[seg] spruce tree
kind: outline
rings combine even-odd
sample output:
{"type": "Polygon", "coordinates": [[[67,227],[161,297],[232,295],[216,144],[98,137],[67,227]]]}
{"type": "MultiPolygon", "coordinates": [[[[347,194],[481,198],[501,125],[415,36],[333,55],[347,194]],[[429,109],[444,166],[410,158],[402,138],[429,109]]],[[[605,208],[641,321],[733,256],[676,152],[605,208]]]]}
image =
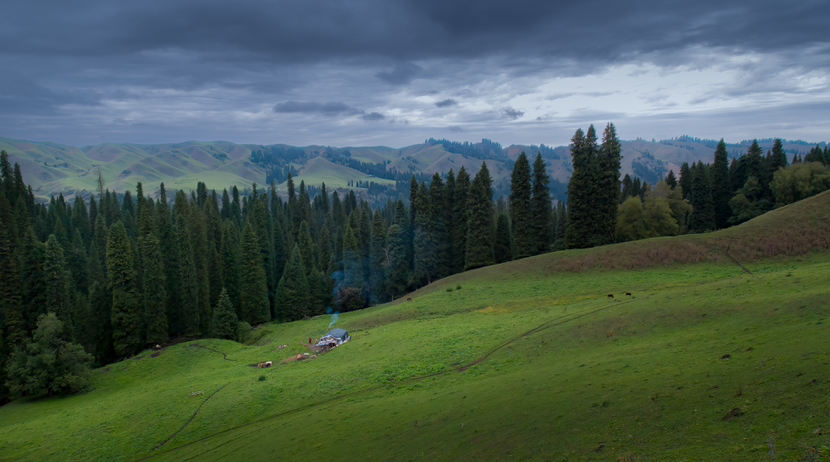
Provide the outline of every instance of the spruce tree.
{"type": "Polygon", "coordinates": [[[303,260],[298,246],[295,244],[291,252],[291,255],[285,269],[282,277],[278,284],[276,296],[279,318],[282,321],[291,321],[298,320],[310,315],[309,300],[309,288],[305,271],[303,260]]]}
{"type": "Polygon", "coordinates": [[[465,269],[472,269],[489,265],[494,263],[494,218],[492,182],[486,163],[482,162],[482,169],[477,173],[471,185],[467,199],[468,209],[468,224],[467,228],[465,269]]]}
{"type": "Polygon", "coordinates": [[[673,170],[670,170],[665,180],[667,184],[671,189],[675,189],[677,187],[678,183],[673,170]]]}
{"type": "Polygon", "coordinates": [[[444,183],[440,175],[435,173],[429,188],[428,214],[429,226],[429,232],[433,245],[433,249],[432,253],[435,260],[435,265],[431,275],[431,279],[436,279],[448,276],[451,272],[451,255],[449,251],[451,245],[451,241],[447,226],[446,199],[446,191],[444,183]]]}
{"type": "MultiPolygon", "coordinates": [[[[685,162],[681,165],[678,183],[681,189],[683,195],[683,199],[689,199],[691,194],[692,186],[692,181],[693,177],[691,169],[688,163],[685,162]]],[[[734,178],[731,178],[730,183],[734,185],[734,178]]]]}
{"type": "Polygon", "coordinates": [[[698,162],[694,167],[692,185],[692,190],[690,196],[690,202],[693,208],[690,225],[690,230],[694,232],[702,232],[714,229],[715,225],[715,217],[710,184],[705,168],[702,162],[698,162]]]}
{"type": "Polygon", "coordinates": [[[501,213],[497,220],[494,247],[494,255],[495,263],[502,263],[512,260],[513,252],[511,242],[510,221],[506,213],[501,213]]]}
{"type": "MultiPolygon", "coordinates": [[[[540,152],[538,153],[533,165],[532,197],[531,202],[530,213],[531,217],[530,222],[534,235],[535,247],[535,255],[549,251],[553,240],[553,214],[552,203],[550,193],[548,186],[550,179],[546,172],[546,166],[540,152]]],[[[515,227],[513,231],[515,234],[515,227]]]]}
{"type": "MultiPolygon", "coordinates": [[[[520,258],[535,255],[539,249],[538,236],[532,226],[531,221],[533,216],[531,208],[532,189],[530,167],[526,154],[522,152],[517,159],[511,176],[510,213],[510,221],[512,226],[514,258],[520,258]]],[[[497,263],[500,256],[496,256],[497,263]]],[[[499,235],[497,227],[497,240],[499,235]]]]}
{"type": "Polygon", "coordinates": [[[452,220],[454,224],[451,238],[453,250],[453,257],[452,272],[457,273],[463,271],[466,259],[466,241],[468,230],[468,193],[470,186],[470,177],[465,168],[462,166],[456,178],[454,196],[454,201],[452,211],[452,220]]]}
{"type": "Polygon", "coordinates": [[[609,244],[615,242],[618,201],[620,190],[621,145],[616,133],[615,126],[610,122],[604,130],[602,143],[598,153],[598,172],[596,200],[597,230],[597,237],[596,241],[598,245],[609,244]]]}
{"type": "Polygon", "coordinates": [[[190,209],[190,214],[186,218],[189,231],[189,236],[195,272],[195,277],[197,288],[197,307],[199,315],[199,332],[203,335],[207,335],[210,331],[210,323],[212,319],[212,307],[210,293],[210,286],[209,267],[215,268],[215,250],[208,243],[203,211],[196,203],[190,209]]]}
{"type": "Polygon", "coordinates": [[[222,287],[226,291],[227,296],[237,315],[240,316],[240,265],[239,261],[241,253],[240,239],[240,233],[235,223],[230,219],[226,219],[223,224],[223,228],[222,241],[220,249],[220,259],[222,267],[222,287]]]}
{"type": "MultiPolygon", "coordinates": [[[[161,251],[159,242],[151,227],[148,232],[139,237],[139,251],[141,255],[141,277],[143,294],[142,301],[144,311],[145,335],[145,341],[147,345],[164,344],[168,339],[168,320],[166,310],[167,297],[165,287],[165,274],[163,268],[161,251]]],[[[145,208],[145,213],[150,209],[145,208]]]]}
{"type": "Polygon", "coordinates": [[[579,128],[573,137],[571,148],[573,169],[573,174],[568,186],[568,216],[565,243],[566,248],[584,248],[593,246],[598,244],[596,233],[598,229],[596,217],[602,216],[601,211],[596,209],[595,201],[599,200],[597,175],[598,169],[596,155],[597,149],[595,132],[593,126],[590,126],[587,133],[583,133],[579,128]]]}
{"type": "Polygon", "coordinates": [[[359,252],[359,244],[354,229],[351,224],[347,224],[344,232],[343,245],[343,269],[342,278],[337,287],[337,303],[340,307],[340,311],[349,311],[362,308],[366,305],[363,296],[365,286],[359,252]]]}
{"type": "Polygon", "coordinates": [[[370,279],[369,283],[370,291],[370,301],[373,303],[381,303],[387,301],[385,283],[387,276],[385,271],[387,264],[386,260],[387,238],[387,233],[386,224],[382,214],[379,210],[375,212],[372,225],[372,234],[370,250],[370,279]]]}
{"type": "Polygon", "coordinates": [[[66,339],[73,339],[73,326],[74,320],[71,315],[72,304],[67,266],[63,247],[58,242],[53,233],[47,240],[45,248],[44,261],[44,274],[46,293],[46,311],[55,313],[63,323],[65,329],[66,339]]]}
{"type": "MultiPolygon", "coordinates": [[[[445,221],[446,231],[446,235],[444,239],[445,251],[441,261],[441,271],[446,275],[450,275],[456,273],[455,266],[456,250],[453,244],[455,223],[453,218],[454,214],[453,208],[456,200],[456,178],[452,168],[447,175],[444,194],[444,204],[441,211],[445,221]]],[[[389,221],[393,220],[390,216],[389,221]]]]}
{"type": "Polygon", "coordinates": [[[182,214],[176,215],[175,230],[177,242],[180,296],[180,308],[178,309],[176,321],[182,334],[188,336],[194,336],[200,334],[199,305],[199,285],[198,276],[194,262],[192,249],[190,245],[190,232],[182,214]]]}
{"type": "Polygon", "coordinates": [[[241,320],[253,325],[271,320],[268,297],[268,290],[262,258],[261,247],[251,221],[247,220],[243,231],[242,242],[242,257],[240,263],[240,306],[241,320]]]}
{"type": "Polygon", "coordinates": [[[297,243],[304,266],[305,275],[310,275],[315,266],[314,263],[316,260],[314,252],[314,244],[309,227],[308,221],[304,220],[299,223],[299,229],[297,243]]]}
{"type": "Polygon", "coordinates": [[[712,180],[712,196],[715,218],[715,227],[719,229],[727,227],[729,218],[732,213],[729,202],[732,196],[732,188],[729,182],[729,176],[728,155],[725,142],[722,138],[716,147],[714,161],[711,168],[712,180]]]}
{"type": "MultiPolygon", "coordinates": [[[[5,329],[3,336],[9,346],[22,344],[27,334],[21,290],[21,280],[18,268],[18,262],[15,256],[14,237],[12,225],[13,219],[9,203],[5,194],[0,193],[0,301],[5,329]]],[[[6,157],[3,162],[8,162],[6,157]]],[[[4,184],[8,181],[4,179],[4,184]]]]}
{"type": "Polygon", "coordinates": [[[334,264],[332,260],[333,258],[333,254],[332,237],[328,226],[324,224],[320,231],[317,241],[317,254],[318,258],[316,266],[327,276],[332,273],[334,264]]]}
{"type": "Polygon", "coordinates": [[[232,340],[236,341],[238,338],[238,327],[239,323],[233,306],[227,292],[223,286],[218,301],[213,313],[211,337],[216,338],[232,340]]]}
{"type": "Polygon", "coordinates": [[[107,242],[107,267],[112,296],[111,318],[113,343],[116,355],[123,358],[137,353],[142,347],[141,331],[142,332],[139,296],[136,292],[136,277],[132,246],[123,223],[119,220],[110,229],[107,242]]]}
{"type": "Polygon", "coordinates": [[[414,227],[414,265],[413,274],[416,280],[421,285],[430,283],[434,277],[437,263],[437,255],[434,241],[430,228],[430,215],[429,193],[425,184],[421,183],[415,197],[414,207],[416,211],[413,227],[414,227]]]}
{"type": "Polygon", "coordinates": [[[409,268],[406,256],[405,236],[406,232],[399,224],[395,223],[387,229],[388,256],[388,261],[385,269],[387,290],[391,298],[396,298],[406,292],[409,275],[409,268]]]}
{"type": "Polygon", "coordinates": [[[561,250],[565,249],[565,239],[567,227],[567,209],[563,201],[558,201],[556,208],[556,222],[557,226],[556,231],[556,239],[553,246],[554,250],[561,250]]]}

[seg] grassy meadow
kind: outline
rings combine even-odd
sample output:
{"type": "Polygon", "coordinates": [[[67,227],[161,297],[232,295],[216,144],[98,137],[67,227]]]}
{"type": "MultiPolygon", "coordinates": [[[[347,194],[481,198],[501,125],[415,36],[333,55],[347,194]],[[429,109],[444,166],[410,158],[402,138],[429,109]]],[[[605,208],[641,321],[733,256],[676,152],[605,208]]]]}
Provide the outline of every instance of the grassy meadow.
{"type": "Polygon", "coordinates": [[[267,324],[255,330],[246,345],[221,340],[197,340],[150,351],[93,372],[93,390],[73,397],[15,401],[0,408],[0,460],[312,460],[324,458],[358,460],[821,460],[830,458],[830,259],[825,235],[830,196],[826,194],[719,233],[642,241],[587,250],[559,252],[480,269],[440,280],[399,301],[342,315],[336,325],[349,330],[354,340],[311,361],[279,363],[307,349],[301,344],[328,331],[329,316],[285,324],[267,324]],[[792,232],[793,243],[770,250],[767,236],[792,232]],[[814,246],[801,245],[790,227],[800,226],[814,246]],[[269,359],[276,367],[261,370],[250,365],[269,359]]]}

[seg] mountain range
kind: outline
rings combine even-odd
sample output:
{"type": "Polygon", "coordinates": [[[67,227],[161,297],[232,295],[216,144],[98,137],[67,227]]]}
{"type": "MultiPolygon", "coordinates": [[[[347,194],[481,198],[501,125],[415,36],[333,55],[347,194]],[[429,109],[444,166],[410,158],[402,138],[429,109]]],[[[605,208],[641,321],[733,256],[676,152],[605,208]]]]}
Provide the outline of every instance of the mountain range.
{"type": "MultiPolygon", "coordinates": [[[[0,137],[0,148],[8,153],[11,162],[20,164],[24,180],[32,186],[36,196],[42,199],[61,193],[68,197],[96,192],[100,172],[105,188],[119,192],[134,190],[138,182],[142,183],[145,193],[156,194],[162,181],[168,191],[194,190],[201,181],[210,189],[221,190],[235,185],[241,189],[275,183],[279,192],[286,194],[285,181],[289,172],[298,186],[301,180],[314,188],[325,182],[328,189],[367,189],[370,183],[393,188],[396,180],[408,180],[413,175],[445,174],[451,169],[456,172],[463,166],[473,176],[485,161],[495,182],[497,195],[509,190],[509,179],[515,159],[523,152],[534,158],[537,153],[543,154],[552,183],[551,188],[555,198],[563,199],[572,170],[568,146],[550,147],[543,145],[513,145],[506,147],[486,139],[476,143],[429,139],[423,143],[399,148],[382,147],[343,147],[237,144],[223,141],[205,142],[193,141],[165,144],[126,144],[108,143],[77,147],[48,142],[29,141],[0,137]]],[[[622,175],[629,174],[653,185],[671,170],[678,174],[682,163],[711,162],[717,141],[684,136],[666,140],[622,140],[622,175]]],[[[817,143],[784,140],[784,148],[790,158],[797,153],[803,156],[817,143]]],[[[737,158],[746,152],[751,140],[727,145],[730,158],[737,158]]],[[[757,140],[765,150],[771,148],[774,139],[757,140]]]]}

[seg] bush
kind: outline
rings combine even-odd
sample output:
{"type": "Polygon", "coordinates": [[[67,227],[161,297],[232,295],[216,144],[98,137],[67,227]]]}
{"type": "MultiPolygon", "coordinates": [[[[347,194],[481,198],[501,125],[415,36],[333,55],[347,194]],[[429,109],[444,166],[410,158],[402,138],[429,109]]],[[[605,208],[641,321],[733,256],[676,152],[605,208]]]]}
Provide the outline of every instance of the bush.
{"type": "Polygon", "coordinates": [[[16,348],[10,357],[7,368],[7,385],[13,397],[51,395],[63,395],[75,393],[86,388],[89,384],[90,366],[94,357],[84,351],[80,345],[68,342],[62,339],[64,332],[64,324],[51,312],[38,318],[37,328],[33,335],[33,339],[16,348]]]}

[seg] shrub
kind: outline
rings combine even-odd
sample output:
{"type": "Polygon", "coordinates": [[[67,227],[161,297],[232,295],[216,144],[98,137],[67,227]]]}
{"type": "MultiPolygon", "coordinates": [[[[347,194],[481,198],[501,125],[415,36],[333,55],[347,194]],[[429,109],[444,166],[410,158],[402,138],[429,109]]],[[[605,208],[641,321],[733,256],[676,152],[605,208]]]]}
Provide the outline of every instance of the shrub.
{"type": "Polygon", "coordinates": [[[90,368],[93,358],[90,354],[86,353],[80,345],[63,340],[64,324],[52,312],[40,316],[32,339],[23,346],[17,347],[12,354],[7,367],[7,384],[12,396],[66,395],[86,389],[89,382],[90,368]]]}

